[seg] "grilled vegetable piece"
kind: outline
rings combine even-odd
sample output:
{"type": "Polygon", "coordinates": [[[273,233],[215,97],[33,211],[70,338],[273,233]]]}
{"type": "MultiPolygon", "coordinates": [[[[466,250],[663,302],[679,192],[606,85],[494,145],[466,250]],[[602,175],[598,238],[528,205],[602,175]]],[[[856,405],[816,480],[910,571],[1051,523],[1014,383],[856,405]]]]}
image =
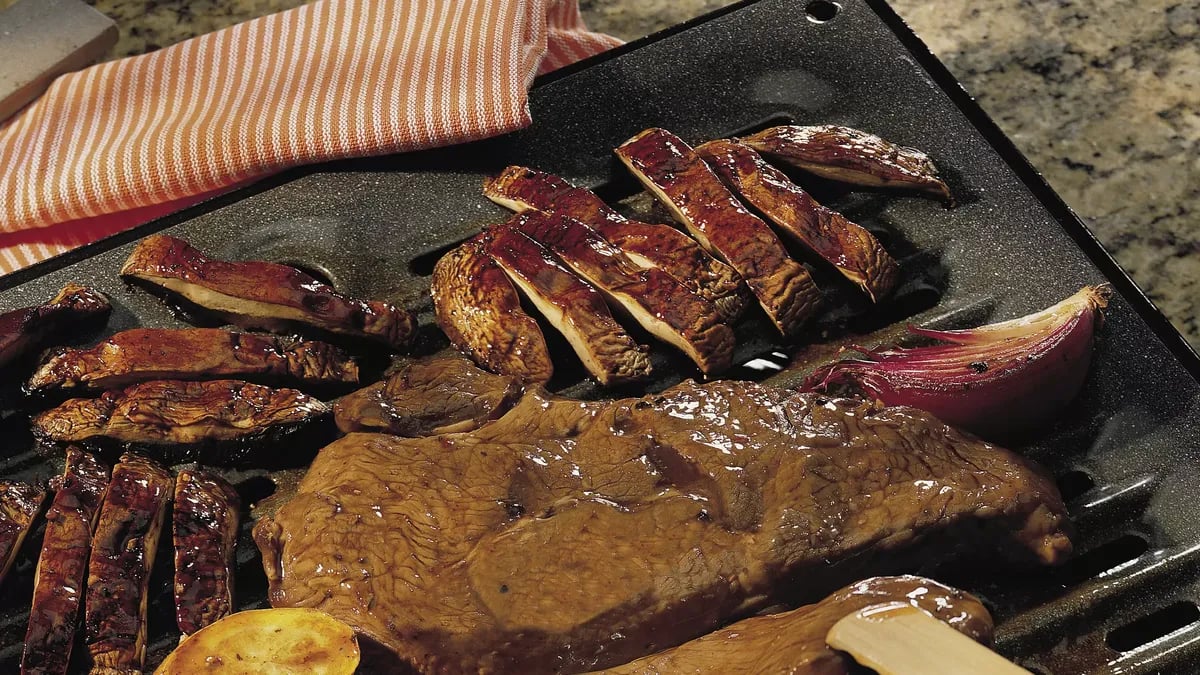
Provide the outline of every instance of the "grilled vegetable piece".
{"type": "Polygon", "coordinates": [[[215,675],[243,675],[247,673],[327,675],[351,675],[358,668],[360,653],[355,633],[349,626],[318,610],[298,608],[243,611],[230,615],[203,629],[182,642],[163,662],[156,671],[155,675],[192,675],[200,672],[215,675]]]}
{"type": "Polygon", "coordinates": [[[240,498],[232,486],[220,476],[203,470],[186,469],[179,472],[175,484],[172,529],[174,553],[174,591],[177,625],[185,638],[233,611],[233,587],[234,556],[239,524],[240,498]]]}
{"type": "Polygon", "coordinates": [[[261,261],[229,262],[213,259],[182,240],[164,235],[153,235],[140,241],[121,269],[121,275],[178,296],[242,328],[281,332],[308,329],[380,343],[392,349],[403,349],[409,342],[416,328],[411,313],[385,302],[360,300],[346,296],[293,267],[261,261]]]}
{"type": "Polygon", "coordinates": [[[99,390],[117,388],[148,380],[200,380],[230,378],[278,380],[308,386],[358,384],[358,365],[342,349],[326,343],[275,336],[263,336],[216,329],[144,329],[139,328],[118,333],[90,349],[61,349],[47,358],[36,370],[26,385],[27,391],[38,392],[54,388],[99,390]]]}
{"type": "Polygon", "coordinates": [[[549,251],[522,233],[508,228],[496,228],[481,235],[486,251],[545,318],[564,335],[589,373],[605,386],[640,380],[650,375],[651,367],[646,348],[638,345],[613,317],[599,292],[581,280],[560,263],[549,251]]]}
{"type": "Polygon", "coordinates": [[[808,248],[832,265],[845,277],[856,284],[876,302],[891,292],[899,278],[899,269],[896,263],[872,234],[840,214],[821,205],[780,171],[766,162],[752,149],[735,141],[721,140],[710,141],[695,149],[727,186],[790,237],[808,248]]]}
{"type": "Polygon", "coordinates": [[[725,260],[740,274],[772,321],[784,336],[794,336],[802,324],[819,306],[821,295],[805,267],[789,257],[782,243],[768,225],[745,209],[712,172],[690,146],[666,130],[651,127],[617,147],[616,154],[643,184],[669,208],[675,216],[709,252],[725,260]]]}
{"type": "Polygon", "coordinates": [[[937,168],[931,158],[922,151],[893,143],[873,134],[847,127],[834,125],[802,126],[787,125],[770,128],[739,140],[755,150],[820,177],[866,187],[889,187],[913,190],[935,196],[949,203],[953,201],[949,188],[939,176],[937,168]]]}
{"type": "Polygon", "coordinates": [[[536,320],[521,308],[518,293],[506,275],[486,253],[480,241],[471,240],[448,252],[435,265],[431,281],[431,291],[437,323],[458,350],[470,357],[481,366],[494,372],[519,378],[527,382],[546,383],[553,374],[553,366],[544,336],[536,320]]]}
{"type": "Polygon", "coordinates": [[[109,468],[90,455],[70,446],[66,452],[65,469],[46,515],[46,528],[35,576],[32,605],[21,664],[21,674],[61,674],[67,671],[74,640],[76,624],[84,591],[93,533],[108,484],[109,468]]]}
{"type": "Polygon", "coordinates": [[[142,670],[145,655],[147,588],[173,484],[172,475],[149,459],[126,453],[115,467],[100,512],[89,561],[85,613],[86,640],[92,663],[92,672],[138,673],[142,670]]]}
{"type": "Polygon", "coordinates": [[[334,403],[334,413],[338,428],[343,432],[368,431],[384,432],[400,436],[417,437],[444,433],[469,431],[507,412],[523,390],[519,378],[488,373],[464,358],[436,358],[428,360],[404,363],[385,380],[343,397],[334,403]]]}
{"type": "Polygon", "coordinates": [[[47,338],[63,333],[74,333],[76,326],[106,318],[111,311],[111,305],[105,295],[95,290],[69,282],[55,297],[45,304],[15,310],[0,315],[0,368],[40,347],[47,338]]]}
{"type": "Polygon", "coordinates": [[[20,547],[40,510],[47,491],[42,487],[14,481],[0,481],[0,584],[2,584],[19,551],[20,547]]]}
{"type": "Polygon", "coordinates": [[[494,202],[518,212],[537,210],[567,216],[585,223],[626,254],[634,263],[646,268],[657,268],[670,275],[702,298],[712,303],[724,321],[732,321],[740,315],[749,300],[749,296],[737,273],[729,266],[709,255],[690,237],[669,226],[629,220],[608,206],[591,191],[574,186],[558,176],[519,166],[509,166],[498,176],[484,180],[484,194],[494,202]]]}
{"type": "Polygon", "coordinates": [[[707,375],[726,370],[731,363],[735,339],[732,329],[722,322],[713,306],[699,297],[666,273],[655,268],[639,269],[620,251],[585,224],[563,215],[533,211],[515,216],[504,225],[522,232],[558,255],[559,260],[600,291],[603,296],[626,313],[651,334],[681,350],[707,375]]]}
{"type": "Polygon", "coordinates": [[[858,672],[851,657],[828,646],[825,638],[830,628],[845,616],[869,607],[903,605],[926,613],[976,641],[990,645],[993,631],[992,619],[986,608],[973,596],[930,579],[914,576],[871,577],[843,588],[817,603],[786,612],[744,619],[673,648],[601,672],[610,675],[642,673],[686,673],[700,675],[740,672],[751,673],[819,673],[823,675],[836,675],[858,672]]]}
{"type": "Polygon", "coordinates": [[[103,439],[136,446],[201,446],[215,442],[233,441],[242,443],[285,435],[328,413],[328,405],[295,389],[276,389],[235,380],[196,382],[163,380],[136,384],[122,390],[111,390],[94,399],[75,398],[32,418],[34,434],[42,439],[60,442],[87,442],[103,439]]]}

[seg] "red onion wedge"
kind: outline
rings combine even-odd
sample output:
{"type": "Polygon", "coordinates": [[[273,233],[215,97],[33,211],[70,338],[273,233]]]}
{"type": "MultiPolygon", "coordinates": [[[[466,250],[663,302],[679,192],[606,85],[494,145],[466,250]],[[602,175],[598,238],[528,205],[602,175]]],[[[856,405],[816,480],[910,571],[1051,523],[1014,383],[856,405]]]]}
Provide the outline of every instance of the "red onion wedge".
{"type": "Polygon", "coordinates": [[[815,371],[801,388],[822,393],[836,387],[855,389],[886,404],[912,406],[932,413],[947,423],[986,437],[1006,437],[1026,432],[1050,421],[1079,393],[1090,365],[1095,330],[1100,324],[1112,290],[1106,285],[1089,286],[1048,309],[1020,318],[967,330],[937,331],[909,326],[910,333],[937,340],[942,344],[909,348],[897,347],[885,350],[856,349],[862,357],[843,360],[815,371]]]}

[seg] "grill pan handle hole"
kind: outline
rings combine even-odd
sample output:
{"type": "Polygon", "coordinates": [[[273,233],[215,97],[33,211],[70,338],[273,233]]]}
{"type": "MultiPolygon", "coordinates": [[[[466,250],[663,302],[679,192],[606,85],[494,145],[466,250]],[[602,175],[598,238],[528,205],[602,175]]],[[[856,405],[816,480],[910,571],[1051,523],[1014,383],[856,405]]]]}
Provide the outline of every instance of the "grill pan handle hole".
{"type": "Polygon", "coordinates": [[[1088,474],[1081,470],[1073,470],[1065,473],[1058,477],[1057,482],[1062,497],[1065,502],[1069,502],[1081,496],[1094,487],[1095,483],[1094,479],[1088,474]]]}
{"type": "Polygon", "coordinates": [[[1109,632],[1106,641],[1109,647],[1120,652],[1128,652],[1194,623],[1200,619],[1200,609],[1192,601],[1179,601],[1135,620],[1109,632]]]}
{"type": "Polygon", "coordinates": [[[808,21],[819,24],[825,23],[835,18],[841,8],[839,4],[830,0],[814,0],[806,5],[805,10],[808,21]]]}

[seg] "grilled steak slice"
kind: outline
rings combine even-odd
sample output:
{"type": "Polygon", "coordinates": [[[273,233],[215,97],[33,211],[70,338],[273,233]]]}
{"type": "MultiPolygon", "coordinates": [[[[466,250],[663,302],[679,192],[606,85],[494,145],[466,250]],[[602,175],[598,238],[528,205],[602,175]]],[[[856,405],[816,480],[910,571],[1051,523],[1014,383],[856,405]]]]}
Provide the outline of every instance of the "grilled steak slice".
{"type": "Polygon", "coordinates": [[[486,251],[530,302],[567,340],[589,373],[605,386],[641,380],[649,376],[651,367],[646,348],[638,345],[613,317],[600,293],[572,273],[545,248],[522,233],[508,228],[495,228],[480,235],[486,251]]]}
{"type": "Polygon", "coordinates": [[[0,368],[40,347],[47,338],[64,332],[73,333],[77,326],[104,319],[111,311],[111,305],[105,295],[93,289],[68,283],[55,297],[45,304],[15,310],[0,315],[0,368]]]}
{"type": "Polygon", "coordinates": [[[42,549],[36,569],[32,605],[21,664],[21,674],[61,674],[67,671],[74,640],[76,624],[83,596],[93,532],[108,483],[109,469],[92,456],[72,447],[67,449],[65,469],[46,517],[46,526],[42,549]]]}
{"type": "Polygon", "coordinates": [[[275,606],[309,606],[330,613],[385,645],[419,672],[577,672],[612,666],[680,644],[740,616],[779,601],[812,601],[864,574],[900,572],[922,543],[944,559],[956,544],[978,549],[989,543],[1046,563],[1059,562],[1069,551],[1064,507],[1053,483],[1021,457],[948,428],[925,412],[724,381],[703,385],[687,382],[656,396],[604,402],[553,400],[534,390],[499,420],[468,433],[413,440],[375,434],[351,434],[322,449],[291,500],[255,528],[275,606]]]}
{"type": "Polygon", "coordinates": [[[339,429],[346,433],[358,431],[376,431],[411,437],[427,436],[442,433],[470,431],[506,412],[519,397],[522,387],[519,379],[485,372],[467,360],[459,358],[436,358],[428,360],[404,363],[385,380],[343,397],[334,403],[335,420],[339,429]]]}
{"type": "Polygon", "coordinates": [[[233,442],[249,448],[255,440],[272,440],[289,434],[329,412],[329,407],[321,401],[294,389],[275,389],[235,380],[196,382],[162,380],[137,384],[121,390],[107,391],[95,399],[75,398],[32,418],[34,435],[45,440],[72,443],[105,440],[138,448],[155,447],[174,461],[181,458],[171,453],[188,450],[187,446],[205,447],[217,442],[233,442]]]}
{"type": "Polygon", "coordinates": [[[41,509],[46,493],[45,488],[14,481],[0,481],[0,584],[2,584],[20,549],[22,543],[41,509]]]}
{"type": "Polygon", "coordinates": [[[239,521],[240,499],[233,487],[218,475],[202,470],[185,469],[179,472],[175,483],[172,528],[174,555],[174,591],[177,625],[185,638],[233,611],[233,583],[234,557],[239,521]]]}
{"type": "Polygon", "coordinates": [[[592,192],[572,185],[558,176],[519,166],[509,166],[498,176],[484,180],[484,194],[494,202],[518,212],[534,210],[563,215],[585,223],[622,251],[635,263],[643,267],[660,269],[712,304],[724,321],[734,321],[747,305],[748,296],[739,276],[732,268],[709,255],[690,237],[666,225],[646,223],[627,219],[608,206],[592,192]]]}
{"type": "Polygon", "coordinates": [[[93,673],[139,673],[144,663],[146,628],[147,587],[172,489],[172,476],[160,466],[143,457],[127,454],[116,465],[99,514],[89,562],[84,625],[93,673]]]}
{"type": "Polygon", "coordinates": [[[899,268],[877,239],[868,231],[836,212],[822,206],[783,173],[766,162],[752,149],[735,141],[713,140],[695,149],[726,185],[790,237],[808,248],[832,265],[845,277],[859,286],[875,301],[887,295],[899,280],[899,268]]]}
{"type": "Polygon", "coordinates": [[[585,224],[563,215],[534,211],[515,216],[504,225],[523,233],[557,254],[559,260],[600,291],[611,304],[621,309],[651,334],[681,350],[707,375],[727,369],[731,363],[735,339],[732,329],[722,322],[713,306],[699,297],[666,273],[654,268],[645,269],[637,267],[620,251],[585,224]]]}
{"type": "Polygon", "coordinates": [[[782,243],[767,224],[746,210],[704,163],[691,147],[666,130],[651,128],[638,134],[616,149],[617,155],[643,184],[669,208],[675,216],[709,252],[728,262],[743,278],[769,317],[784,336],[794,336],[802,323],[814,313],[820,304],[821,295],[804,266],[790,258],[782,243]]]}
{"type": "Polygon", "coordinates": [[[818,603],[787,612],[745,619],[671,649],[602,671],[607,675],[658,673],[686,673],[699,675],[731,673],[840,675],[860,672],[852,658],[827,646],[825,636],[836,622],[848,615],[872,606],[900,603],[918,608],[979,642],[991,644],[993,626],[991,616],[984,606],[971,595],[929,579],[913,576],[872,577],[843,588],[818,603]]]}
{"type": "Polygon", "coordinates": [[[153,235],[140,241],[120,271],[121,275],[175,295],[243,328],[280,332],[307,329],[380,343],[396,350],[408,345],[416,328],[411,313],[385,302],[360,300],[339,294],[333,288],[290,266],[260,261],[230,262],[213,259],[181,240],[165,235],[153,235]]]}
{"type": "Polygon", "coordinates": [[[148,380],[198,380],[231,378],[278,380],[305,386],[358,384],[358,366],[344,351],[327,343],[276,336],[263,336],[216,329],[133,329],[118,333],[90,349],[62,349],[51,355],[36,370],[26,385],[28,391],[37,392],[55,388],[100,390],[117,388],[148,380]]]}
{"type": "Polygon", "coordinates": [[[805,126],[784,125],[770,128],[739,140],[754,150],[821,177],[866,187],[892,187],[919,191],[938,197],[949,203],[953,200],[948,187],[940,178],[935,165],[928,155],[916,149],[895,144],[876,135],[848,127],[833,125],[805,126]]]}
{"type": "Polygon", "coordinates": [[[519,378],[527,382],[546,383],[553,374],[553,366],[544,336],[536,320],[521,308],[518,294],[506,275],[484,251],[481,242],[473,240],[465,243],[444,255],[435,265],[431,281],[431,291],[437,323],[458,350],[472,358],[476,363],[494,372],[519,378]]]}

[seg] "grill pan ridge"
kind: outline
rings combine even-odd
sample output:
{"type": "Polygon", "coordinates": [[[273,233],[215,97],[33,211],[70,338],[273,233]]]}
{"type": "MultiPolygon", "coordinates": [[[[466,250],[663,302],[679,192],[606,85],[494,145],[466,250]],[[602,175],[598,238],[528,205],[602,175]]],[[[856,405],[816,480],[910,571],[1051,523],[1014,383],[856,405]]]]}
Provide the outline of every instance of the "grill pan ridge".
{"type": "MultiPolygon", "coordinates": [[[[420,312],[424,351],[441,345],[431,323],[427,273],[438,253],[506,215],[480,195],[481,178],[512,163],[532,166],[600,190],[609,200],[629,195],[634,186],[612,156],[611,148],[647,126],[663,126],[692,142],[761,127],[768,121],[847,124],[926,151],[939,163],[961,205],[946,211],[932,201],[811,186],[826,203],[878,234],[900,258],[910,285],[885,318],[948,327],[1018,316],[1055,303],[1085,284],[1109,281],[1116,289],[1084,393],[1053,429],[1016,449],[1042,462],[1058,478],[1078,529],[1078,558],[1061,570],[963,575],[959,570],[920,569],[981,595],[998,618],[997,649],[1038,674],[1200,672],[1200,490],[1200,391],[1200,359],[952,77],[882,0],[838,0],[834,18],[815,22],[801,0],[751,0],[540,78],[531,95],[532,127],[508,136],[446,149],[303,168],[289,172],[0,279],[0,311],[47,299],[68,280],[90,283],[111,296],[115,310],[104,335],[137,326],[181,327],[185,325],[151,295],[121,283],[116,273],[135,239],[163,229],[221,258],[286,261],[319,273],[344,292],[393,301],[420,312]]],[[[40,531],[34,531],[0,595],[0,672],[16,671],[24,632],[40,531]]],[[[0,476],[44,480],[60,467],[34,450],[20,413],[0,418],[0,476]]],[[[160,564],[151,582],[150,663],[157,663],[175,642],[169,564],[160,564]]],[[[240,536],[235,584],[240,609],[266,606],[265,583],[246,523],[240,536]]],[[[808,332],[809,340],[829,339],[847,326],[877,328],[883,319],[844,308],[846,298],[832,295],[830,316],[808,332]]],[[[227,472],[248,504],[270,493],[275,487],[265,471],[227,472]]],[[[760,338],[743,342],[737,355],[743,361],[781,348],[760,338]]],[[[595,395],[588,385],[561,382],[565,394],[595,395]]],[[[766,331],[753,321],[739,329],[739,338],[766,331]]]]}

